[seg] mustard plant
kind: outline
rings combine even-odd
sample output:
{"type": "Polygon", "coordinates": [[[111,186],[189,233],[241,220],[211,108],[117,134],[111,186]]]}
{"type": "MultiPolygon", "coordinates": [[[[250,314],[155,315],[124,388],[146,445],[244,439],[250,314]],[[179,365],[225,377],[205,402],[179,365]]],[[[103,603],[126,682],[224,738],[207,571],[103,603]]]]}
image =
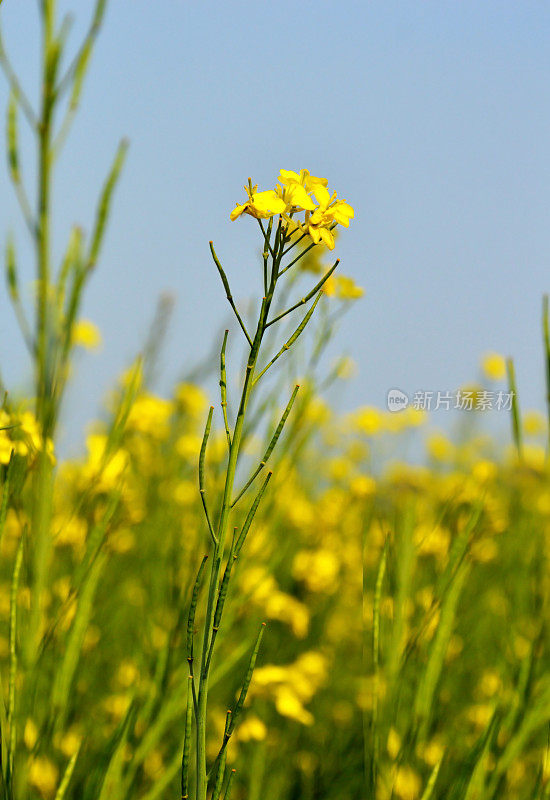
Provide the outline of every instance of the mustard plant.
{"type": "MultiPolygon", "coordinates": [[[[74,225],[60,264],[55,265],[52,250],[52,191],[54,170],[79,107],[85,80],[107,5],[106,0],[96,0],[88,30],[73,54],[69,53],[68,38],[71,21],[69,15],[59,22],[55,0],[42,0],[38,5],[41,27],[40,102],[36,110],[25,92],[9,57],[0,28],[0,64],[8,84],[7,133],[9,175],[35,254],[33,307],[28,309],[21,287],[21,271],[14,238],[11,234],[6,243],[6,274],[9,296],[28,350],[34,373],[34,412],[33,445],[37,453],[32,474],[30,527],[22,538],[14,569],[12,598],[17,595],[23,559],[27,568],[31,595],[30,613],[21,632],[23,680],[15,686],[18,654],[16,643],[18,621],[16,605],[12,602],[11,660],[8,714],[2,714],[2,784],[4,797],[13,798],[20,791],[24,778],[15,774],[17,763],[15,757],[19,733],[16,729],[16,708],[19,696],[26,692],[31,696],[41,682],[39,660],[46,644],[42,627],[48,573],[52,552],[52,501],[55,460],[53,443],[70,369],[71,358],[78,329],[83,294],[98,262],[114,191],[126,155],[127,141],[121,142],[100,195],[90,235],[86,238],[81,227],[74,225]],[[24,175],[24,158],[20,143],[19,123],[21,115],[34,138],[36,177],[34,191],[29,191],[24,175]]],[[[17,453],[13,452],[7,470],[3,501],[7,503],[10,481],[17,467],[17,453]]],[[[72,760],[59,792],[64,795],[74,764],[72,760]]],[[[10,398],[5,396],[4,405],[9,411],[10,398]]]]}
{"type": "Polygon", "coordinates": [[[190,769],[194,748],[195,766],[195,800],[206,800],[210,786],[212,800],[230,796],[233,779],[232,771],[225,780],[227,746],[243,708],[251,681],[266,623],[260,627],[237,700],[227,712],[225,728],[218,754],[211,765],[207,764],[206,736],[209,679],[217,635],[221,624],[233,570],[271,477],[269,470],[257,489],[241,526],[232,526],[232,516],[267,465],[293,406],[299,387],[295,386],[261,461],[241,486],[236,488],[236,476],[242,449],[245,422],[251,399],[265,374],[287,353],[306,328],[339,261],[335,262],[309,291],[281,310],[276,307],[277,296],[290,272],[311,249],[319,245],[334,249],[334,230],[338,224],[348,226],[355,212],[349,204],[327,189],[327,182],[303,169],[298,173],[282,169],[275,189],[258,192],[250,178],[245,189],[248,198],[230,213],[231,221],[246,214],[257,221],[262,247],[263,294],[254,326],[249,330],[234,300],[226,273],[211,241],[210,250],[229,303],[245,340],[248,354],[235,415],[231,424],[227,396],[226,349],[229,331],[224,334],[220,357],[220,403],[227,444],[227,462],[222,500],[217,516],[213,517],[207,495],[205,457],[213,420],[214,407],[210,406],[199,456],[199,490],[210,542],[210,554],[203,559],[197,574],[189,610],[187,633],[187,656],[189,667],[186,720],[181,773],[181,798],[185,800],[190,797],[190,769]],[[195,657],[195,616],[201,584],[206,574],[207,558],[210,562],[206,605],[199,654],[195,657]],[[284,319],[305,307],[306,312],[281,347],[274,347],[272,333],[284,319]],[[227,545],[228,531],[233,528],[231,543],[227,545]],[[271,347],[271,353],[263,355],[267,347],[271,347]],[[193,738],[193,717],[196,732],[193,738]]]}

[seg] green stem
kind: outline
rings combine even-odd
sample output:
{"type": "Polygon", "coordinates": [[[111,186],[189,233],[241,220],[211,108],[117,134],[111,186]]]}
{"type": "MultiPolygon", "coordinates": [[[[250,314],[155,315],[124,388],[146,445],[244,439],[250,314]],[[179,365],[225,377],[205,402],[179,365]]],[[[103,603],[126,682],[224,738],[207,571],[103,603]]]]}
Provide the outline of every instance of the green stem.
{"type": "Polygon", "coordinates": [[[49,379],[48,315],[50,276],[50,218],[51,196],[51,145],[53,109],[55,100],[53,92],[55,75],[54,30],[55,0],[46,0],[43,5],[43,70],[41,112],[38,128],[38,194],[37,267],[38,287],[36,323],[36,415],[42,434],[41,450],[34,480],[33,539],[33,602],[26,648],[27,660],[32,662],[37,651],[37,638],[42,612],[44,588],[47,575],[51,510],[52,480],[52,463],[47,451],[47,440],[53,435],[54,401],[50,394],[53,388],[49,379]]]}
{"type": "MultiPolygon", "coordinates": [[[[262,301],[260,313],[254,338],[251,342],[251,348],[247,363],[239,407],[232,435],[222,502],[216,532],[216,540],[211,569],[206,615],[203,636],[197,708],[196,743],[196,763],[197,769],[196,800],[207,800],[208,776],[206,766],[206,719],[208,692],[208,685],[212,654],[211,645],[214,634],[213,622],[226,536],[227,532],[238,461],[242,440],[246,412],[254,382],[254,376],[263,337],[267,327],[267,320],[277,281],[285,238],[281,234],[281,224],[279,220],[273,251],[271,275],[268,290],[262,301]]],[[[213,245],[209,244],[214,256],[213,245]]]]}
{"type": "Polygon", "coordinates": [[[206,748],[206,718],[209,670],[206,669],[211,638],[214,609],[214,601],[218,586],[233,491],[246,411],[252,387],[254,374],[272,295],[272,290],[270,295],[263,300],[256,333],[247,363],[240,404],[232,436],[223,497],[216,535],[217,541],[214,550],[214,557],[212,563],[202,650],[197,715],[197,800],[206,800],[207,792],[206,748]]]}

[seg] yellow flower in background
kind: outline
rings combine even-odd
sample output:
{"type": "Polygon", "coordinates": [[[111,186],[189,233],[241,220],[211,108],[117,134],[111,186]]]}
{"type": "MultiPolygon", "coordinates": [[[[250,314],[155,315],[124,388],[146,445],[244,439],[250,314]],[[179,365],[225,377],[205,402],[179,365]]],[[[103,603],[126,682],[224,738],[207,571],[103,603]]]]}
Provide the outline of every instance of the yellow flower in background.
{"type": "Polygon", "coordinates": [[[107,436],[103,434],[91,434],[86,439],[86,446],[88,454],[88,458],[84,470],[85,475],[90,478],[95,479],[101,478],[101,485],[103,489],[116,487],[127,466],[129,458],[127,453],[121,450],[117,450],[113,452],[109,452],[107,448],[108,442],[107,436]]]}
{"type": "Polygon", "coordinates": [[[482,371],[487,378],[493,381],[500,381],[504,379],[506,375],[506,361],[503,356],[494,352],[489,352],[482,358],[482,371]]]}
{"type": "Polygon", "coordinates": [[[314,551],[301,550],[297,552],[293,563],[292,572],[294,577],[305,584],[311,592],[326,592],[331,593],[337,589],[337,581],[340,565],[340,561],[333,552],[325,548],[321,548],[314,551]]]}
{"type": "Polygon", "coordinates": [[[153,395],[147,394],[141,394],[134,402],[130,411],[127,422],[128,429],[151,435],[157,438],[162,438],[168,435],[169,431],[169,420],[174,411],[173,404],[169,401],[153,395]]]}
{"type": "Polygon", "coordinates": [[[411,768],[407,766],[399,766],[396,772],[393,788],[394,794],[401,800],[415,800],[419,797],[421,790],[421,781],[419,775],[411,768]]]}
{"type": "Polygon", "coordinates": [[[312,714],[304,708],[300,699],[290,686],[284,685],[275,688],[275,706],[279,714],[308,726],[313,725],[315,720],[312,714]]]}
{"type": "Polygon", "coordinates": [[[74,346],[79,346],[85,349],[94,350],[100,346],[102,341],[101,334],[98,327],[89,320],[81,319],[74,324],[72,335],[72,341],[74,346]]]}
{"type": "Polygon", "coordinates": [[[538,436],[544,434],[546,429],[546,421],[543,415],[537,411],[533,410],[525,412],[523,419],[523,426],[525,434],[529,436],[538,436]]]}
{"type": "Polygon", "coordinates": [[[267,735],[267,728],[263,721],[258,717],[254,715],[250,715],[237,727],[237,737],[239,741],[261,741],[265,739],[267,735]]]}
{"type": "Polygon", "coordinates": [[[363,434],[370,436],[380,433],[383,428],[384,420],[382,412],[376,408],[367,406],[357,411],[354,415],[354,419],[355,427],[363,434]]]}
{"type": "Polygon", "coordinates": [[[10,461],[12,450],[14,450],[14,444],[11,440],[7,432],[0,430],[0,464],[7,465],[10,461]]]}
{"type": "Polygon", "coordinates": [[[174,394],[174,398],[178,406],[187,414],[193,417],[200,417],[205,410],[208,402],[206,394],[203,389],[196,385],[191,383],[181,383],[176,386],[174,394]]]}
{"type": "Polygon", "coordinates": [[[322,291],[328,296],[334,296],[342,300],[346,301],[358,299],[364,295],[364,289],[358,286],[351,277],[340,275],[333,275],[323,284],[322,291]]]}
{"type": "Polygon", "coordinates": [[[444,434],[440,433],[433,433],[429,438],[427,442],[427,449],[429,454],[434,460],[443,462],[446,461],[450,461],[454,458],[456,450],[454,446],[444,434]]]}
{"type": "Polygon", "coordinates": [[[43,796],[48,798],[54,795],[57,786],[58,774],[58,769],[48,758],[41,756],[31,760],[28,772],[28,778],[29,784],[39,790],[43,796]]]}
{"type": "Polygon", "coordinates": [[[28,750],[32,750],[34,747],[38,738],[38,730],[37,726],[34,721],[30,718],[28,718],[25,724],[23,738],[25,745],[28,750]]]}
{"type": "Polygon", "coordinates": [[[391,727],[388,734],[387,745],[387,750],[389,755],[392,760],[395,760],[397,757],[401,748],[401,738],[395,728],[391,727]]]}

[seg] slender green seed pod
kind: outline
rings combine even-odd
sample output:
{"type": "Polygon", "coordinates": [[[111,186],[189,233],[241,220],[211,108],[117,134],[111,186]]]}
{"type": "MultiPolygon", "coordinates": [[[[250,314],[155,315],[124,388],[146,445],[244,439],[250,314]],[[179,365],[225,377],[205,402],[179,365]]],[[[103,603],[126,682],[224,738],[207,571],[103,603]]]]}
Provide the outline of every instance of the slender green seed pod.
{"type": "Polygon", "coordinates": [[[210,518],[205,495],[206,493],[204,477],[204,469],[206,449],[208,440],[210,433],[214,408],[212,405],[209,410],[199,456],[199,490],[204,511],[210,535],[215,545],[217,541],[210,518]]]}
{"type": "Polygon", "coordinates": [[[7,133],[8,155],[8,162],[11,179],[16,186],[20,183],[18,136],[17,105],[17,95],[12,88],[9,98],[7,117],[7,133]]]}
{"type": "Polygon", "coordinates": [[[195,616],[199,593],[202,585],[205,565],[209,555],[205,555],[202,560],[193,589],[192,594],[189,611],[187,627],[187,656],[188,660],[192,665],[193,657],[193,650],[194,628],[195,616]]]}
{"type": "Polygon", "coordinates": [[[224,795],[224,800],[230,800],[232,789],[233,782],[235,777],[236,771],[235,769],[232,769],[229,774],[229,775],[224,795]]]}
{"type": "Polygon", "coordinates": [[[64,800],[70,781],[74,771],[80,748],[78,748],[71,757],[63,775],[63,777],[56,793],[54,800],[64,800]]]}
{"type": "Polygon", "coordinates": [[[108,433],[107,441],[103,458],[100,466],[100,470],[104,469],[113,453],[119,447],[122,440],[130,413],[134,405],[136,399],[143,385],[143,356],[137,356],[129,371],[128,379],[125,383],[120,401],[116,411],[114,421],[108,433]]]}
{"type": "Polygon", "coordinates": [[[232,734],[243,707],[252,678],[259,650],[266,626],[265,621],[261,626],[250,660],[247,672],[245,676],[239,697],[232,713],[231,720],[228,727],[226,735],[228,738],[232,734]]]}
{"type": "Polygon", "coordinates": [[[470,752],[466,757],[464,764],[465,774],[469,776],[469,780],[464,782],[464,788],[460,796],[467,800],[476,800],[480,797],[483,797],[488,769],[488,757],[494,744],[495,736],[503,730],[498,724],[501,720],[501,716],[497,708],[493,714],[489,723],[482,735],[475,743],[470,752]]]}
{"type": "Polygon", "coordinates": [[[86,541],[86,550],[83,559],[74,571],[73,580],[73,586],[77,592],[98,555],[102,549],[106,541],[110,523],[119,506],[121,497],[119,493],[114,492],[110,496],[103,517],[90,531],[86,541]]]}
{"type": "MultiPolygon", "coordinates": [[[[266,294],[268,290],[268,261],[271,250],[270,244],[273,221],[273,217],[270,217],[268,223],[267,230],[264,234],[263,266],[264,288],[264,293],[266,294]]],[[[258,220],[263,233],[264,230],[261,224],[261,220],[258,220]]]]}
{"type": "Polygon", "coordinates": [[[216,775],[216,779],[212,795],[210,800],[219,800],[222,790],[225,773],[227,751],[225,749],[219,761],[216,775]]]}
{"type": "Polygon", "coordinates": [[[225,601],[227,594],[232,567],[236,556],[231,552],[228,559],[218,594],[213,623],[213,630],[216,631],[219,629],[225,601]]]}
{"type": "Polygon", "coordinates": [[[82,90],[84,80],[88,67],[93,47],[93,40],[89,35],[83,44],[76,62],[74,72],[73,86],[69,103],[69,107],[74,110],[78,107],[82,90]]]}
{"type": "Polygon", "coordinates": [[[220,380],[221,400],[221,404],[227,440],[229,449],[231,447],[231,437],[229,427],[227,409],[227,382],[225,356],[228,335],[229,331],[225,330],[220,356],[220,380]]]}
{"type": "MultiPolygon", "coordinates": [[[[169,730],[173,727],[174,721],[181,717],[182,705],[187,709],[187,689],[191,688],[191,700],[194,705],[194,685],[190,674],[184,685],[179,684],[170,695],[170,699],[162,705],[154,719],[147,724],[145,732],[134,750],[131,762],[126,766],[124,775],[122,796],[126,797],[138,771],[149,753],[156,747],[169,730]]],[[[178,755],[178,762],[181,776],[181,770],[183,754],[183,746],[178,755]]],[[[144,719],[144,715],[140,713],[140,725],[144,719]]]]}
{"type": "Polygon", "coordinates": [[[10,741],[9,748],[9,768],[10,780],[13,776],[13,770],[14,756],[17,744],[17,730],[15,718],[16,704],[16,686],[18,659],[17,654],[17,602],[23,554],[23,547],[24,537],[21,536],[16,556],[12,579],[10,598],[10,621],[9,640],[10,660],[8,700],[8,721],[10,741]]]}
{"type": "Polygon", "coordinates": [[[433,701],[436,689],[442,673],[446,651],[452,632],[459,600],[470,569],[469,563],[463,563],[455,574],[451,585],[442,604],[440,620],[429,652],[427,665],[419,686],[414,705],[415,715],[420,725],[420,740],[424,738],[427,733],[434,705],[433,701]]]}
{"type": "Polygon", "coordinates": [[[71,271],[80,271],[82,267],[82,254],[83,234],[82,229],[78,226],[73,226],[70,233],[63,260],[59,271],[59,275],[57,283],[57,301],[59,313],[63,313],[64,308],[67,282],[71,271]]]}
{"type": "Polygon", "coordinates": [[[87,263],[87,268],[89,272],[95,267],[105,233],[106,224],[108,219],[112,197],[122,169],[125,160],[129,145],[128,140],[123,139],[120,143],[111,168],[101,194],[96,213],[95,223],[87,263]]]}
{"type": "Polygon", "coordinates": [[[193,678],[190,674],[188,678],[187,700],[184,745],[183,746],[181,770],[181,800],[188,800],[189,796],[189,788],[188,784],[191,750],[192,728],[193,706],[193,695],[192,686],[193,678]]]}
{"type": "Polygon", "coordinates": [[[234,501],[231,503],[231,507],[234,507],[238,501],[247,490],[261,471],[266,465],[275,447],[284,427],[291,410],[300,386],[296,384],[290,399],[271,439],[263,457],[259,465],[256,470],[238,494],[234,501]]]}
{"type": "Polygon", "coordinates": [[[467,521],[463,528],[454,539],[450,550],[448,563],[443,572],[436,583],[435,590],[436,597],[443,598],[452,583],[453,577],[462,563],[470,545],[475,529],[483,511],[484,506],[483,499],[475,504],[467,521]]]}
{"type": "Polygon", "coordinates": [[[272,472],[269,472],[252,505],[248,513],[243,526],[235,547],[235,558],[239,555],[249,530],[257,510],[262,497],[272,476],[272,472]]]}
{"type": "Polygon", "coordinates": [[[513,437],[519,458],[522,459],[523,455],[523,439],[521,425],[520,414],[514,363],[512,358],[506,358],[506,364],[509,392],[511,393],[512,399],[511,407],[512,427],[513,437]]]}
{"type": "Polygon", "coordinates": [[[15,248],[13,237],[10,235],[7,240],[6,247],[6,275],[8,290],[11,298],[13,302],[18,302],[19,296],[15,248]]]}
{"type": "Polygon", "coordinates": [[[271,326],[290,313],[308,302],[320,291],[322,287],[336,269],[339,263],[339,258],[325,274],[309,293],[291,307],[266,323],[266,327],[271,326]]]}
{"type": "Polygon", "coordinates": [[[520,725],[505,747],[496,764],[491,776],[486,796],[492,800],[496,795],[501,779],[512,764],[520,755],[533,735],[550,721],[550,684],[546,682],[544,688],[537,694],[531,707],[524,715],[520,725]]]}
{"type": "Polygon", "coordinates": [[[435,765],[431,773],[424,791],[422,795],[421,800],[431,800],[435,787],[437,779],[440,769],[442,761],[442,757],[435,765]]]}
{"type": "Polygon", "coordinates": [[[106,556],[102,552],[95,560],[83,582],[81,591],[77,598],[77,607],[66,645],[62,661],[57,673],[52,693],[52,707],[57,723],[61,726],[69,712],[69,701],[71,688],[80,658],[85,635],[93,610],[93,603],[100,577],[106,562],[106,556]]]}
{"type": "Polygon", "coordinates": [[[298,327],[275,356],[271,360],[255,379],[254,382],[255,384],[285,352],[289,350],[301,334],[310,320],[322,295],[321,290],[317,295],[316,299],[298,327]]]}
{"type": "Polygon", "coordinates": [[[242,330],[251,348],[253,347],[253,342],[239,313],[234,302],[227,277],[214,249],[213,242],[210,240],[209,245],[212,257],[217,268],[225,290],[227,299],[231,307],[234,312],[242,330]]]}
{"type": "Polygon", "coordinates": [[[389,540],[387,535],[380,559],[377,574],[373,607],[373,654],[374,678],[372,716],[371,721],[373,741],[372,745],[371,783],[373,790],[376,785],[380,747],[380,740],[378,723],[380,682],[380,613],[382,589],[386,569],[389,540]]]}
{"type": "Polygon", "coordinates": [[[7,515],[9,494],[10,492],[10,488],[11,470],[13,461],[13,457],[11,457],[6,470],[5,478],[2,490],[2,498],[0,502],[0,543],[1,543],[7,515]]]}
{"type": "Polygon", "coordinates": [[[98,800],[113,800],[122,796],[121,789],[123,782],[123,776],[127,741],[135,718],[135,705],[133,699],[125,716],[120,724],[112,741],[109,762],[105,772],[101,790],[98,800]]]}

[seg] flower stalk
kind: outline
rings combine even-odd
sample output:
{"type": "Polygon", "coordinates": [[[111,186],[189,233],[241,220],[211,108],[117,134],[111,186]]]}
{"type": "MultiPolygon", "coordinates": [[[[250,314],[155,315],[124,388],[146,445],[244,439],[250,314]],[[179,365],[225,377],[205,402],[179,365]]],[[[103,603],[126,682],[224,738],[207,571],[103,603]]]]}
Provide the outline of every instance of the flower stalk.
{"type": "MultiPolygon", "coordinates": [[[[324,179],[315,178],[304,169],[300,174],[281,170],[280,185],[274,190],[259,192],[250,179],[246,190],[248,199],[230,214],[232,221],[246,213],[258,221],[263,241],[263,294],[253,336],[249,332],[235,303],[226,273],[211,241],[210,250],[230,306],[244,335],[249,350],[243,377],[237,413],[232,427],[229,422],[227,391],[226,355],[228,330],[224,335],[220,356],[220,402],[228,450],[223,494],[215,526],[208,507],[205,482],[205,457],[215,409],[210,407],[199,457],[199,490],[212,548],[205,615],[201,633],[200,669],[197,675],[194,666],[194,622],[205,559],[201,565],[193,592],[189,616],[187,649],[191,688],[187,708],[193,709],[195,720],[195,800],[206,800],[210,790],[213,798],[221,797],[224,784],[227,746],[245,702],[265,628],[263,623],[255,643],[239,697],[234,708],[228,712],[223,739],[218,755],[210,769],[207,763],[207,721],[209,681],[216,640],[222,620],[225,602],[230,588],[233,566],[239,555],[271,476],[270,471],[257,493],[240,531],[234,526],[232,544],[227,549],[226,542],[233,510],[266,466],[287,421],[299,388],[295,388],[260,463],[240,490],[234,493],[248,407],[259,380],[285,352],[289,350],[309,323],[320,300],[325,285],[338,265],[338,260],[308,293],[284,310],[270,318],[280,278],[313,247],[324,244],[331,250],[334,242],[332,231],[338,222],[347,225],[354,212],[350,205],[328,193],[324,179]],[[311,306],[293,334],[263,368],[258,367],[268,329],[311,300],[311,306]],[[286,255],[306,237],[313,240],[288,264],[282,264],[286,255]],[[296,222],[295,215],[305,211],[304,222],[296,222]],[[314,201],[315,192],[319,197],[319,206],[314,201]],[[302,233],[293,242],[297,230],[302,233]]],[[[182,764],[182,799],[189,798],[189,757],[192,732],[187,711],[182,764]]],[[[234,775],[232,770],[225,784],[224,798],[229,798],[234,775]]]]}

